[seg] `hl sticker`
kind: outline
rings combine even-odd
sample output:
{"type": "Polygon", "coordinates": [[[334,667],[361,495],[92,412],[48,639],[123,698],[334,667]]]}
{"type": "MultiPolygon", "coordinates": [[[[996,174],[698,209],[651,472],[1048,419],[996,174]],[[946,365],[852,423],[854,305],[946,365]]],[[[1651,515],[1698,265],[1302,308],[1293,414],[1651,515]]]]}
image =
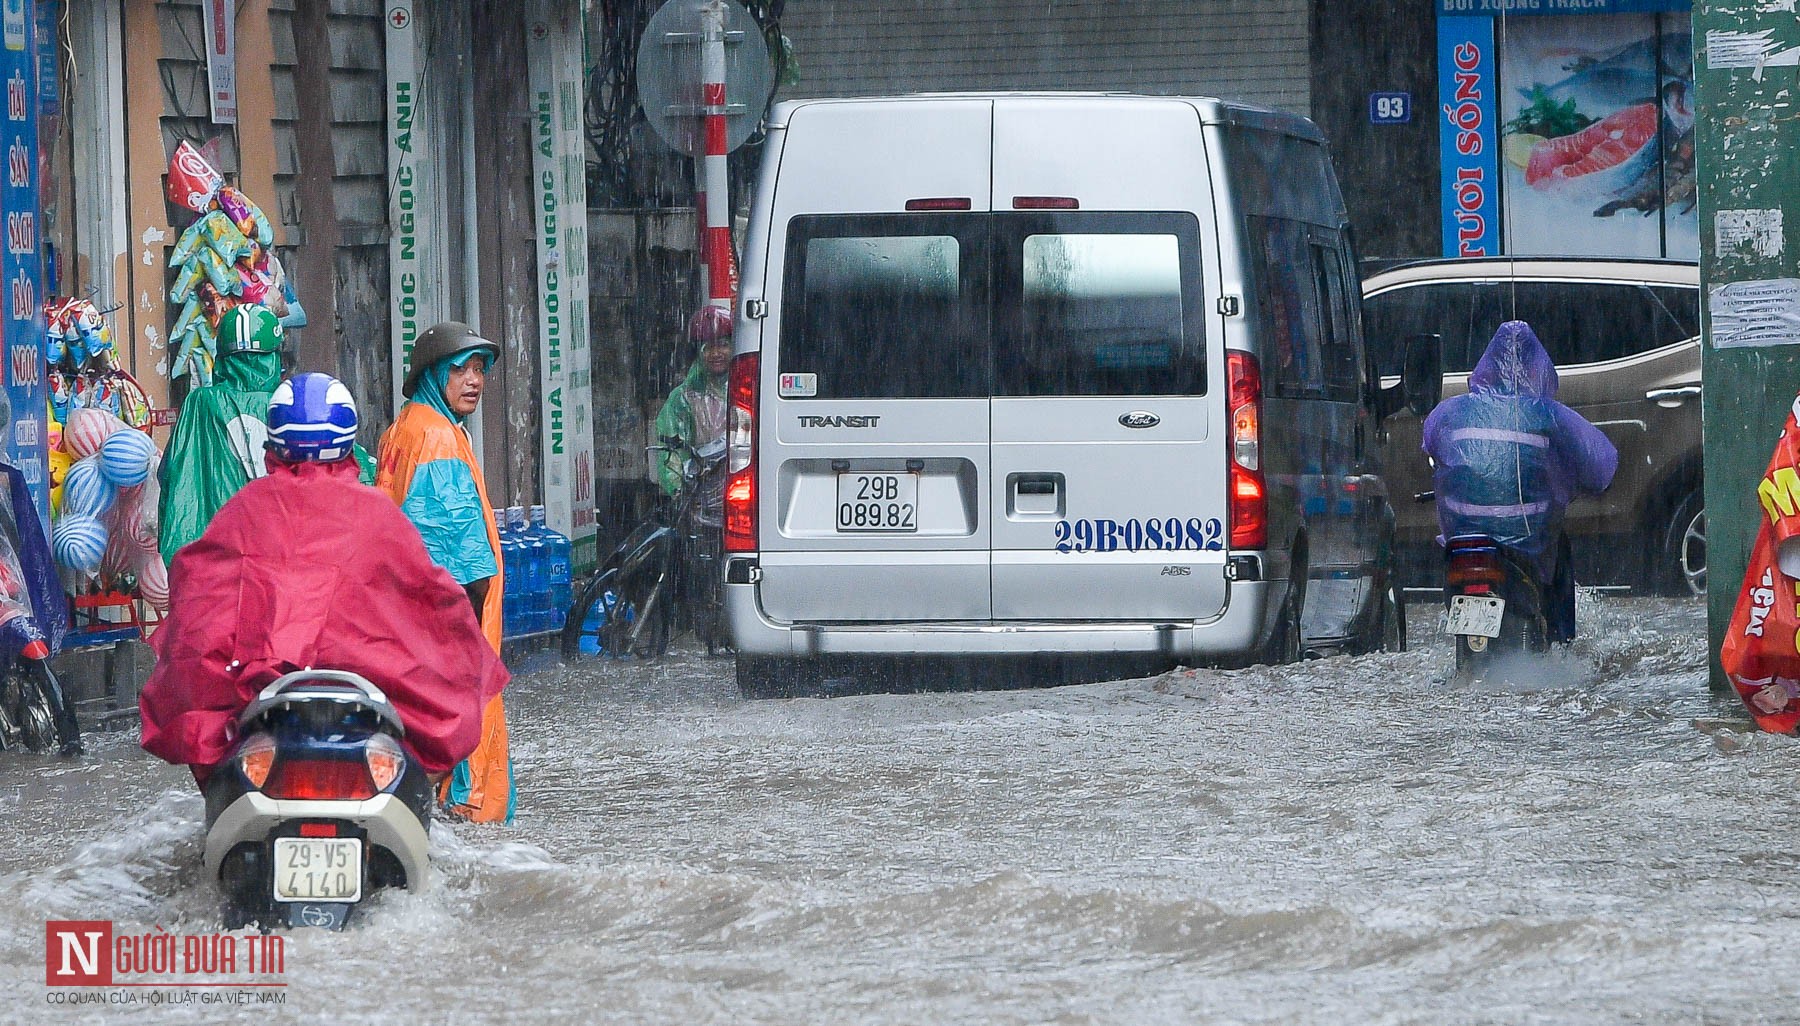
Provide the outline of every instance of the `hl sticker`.
{"type": "Polygon", "coordinates": [[[781,373],[778,379],[778,394],[782,397],[814,397],[817,393],[817,375],[813,373],[781,373]]]}

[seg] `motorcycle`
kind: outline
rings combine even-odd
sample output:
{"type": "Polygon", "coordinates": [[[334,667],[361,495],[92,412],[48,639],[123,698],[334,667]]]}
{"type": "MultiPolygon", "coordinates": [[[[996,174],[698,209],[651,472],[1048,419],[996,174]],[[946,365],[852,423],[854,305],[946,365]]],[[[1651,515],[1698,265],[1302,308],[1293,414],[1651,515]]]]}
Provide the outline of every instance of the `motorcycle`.
{"type": "Polygon", "coordinates": [[[62,755],[73,756],[82,752],[78,720],[49,662],[59,649],[68,624],[66,601],[58,582],[43,527],[20,470],[0,462],[0,473],[7,481],[0,493],[0,750],[22,746],[37,753],[56,748],[62,755]]]}
{"type": "MultiPolygon", "coordinates": [[[[1548,609],[1551,589],[1532,560],[1484,534],[1464,534],[1446,539],[1444,550],[1444,596],[1447,612],[1446,631],[1456,642],[1456,670],[1459,677],[1484,678],[1496,661],[1510,654],[1548,652],[1551,639],[1548,609]]],[[[1435,492],[1424,492],[1415,497],[1421,502],[1434,500],[1435,492]]],[[[1566,537],[1557,543],[1566,550],[1566,537]]]]}
{"type": "Polygon", "coordinates": [[[385,693],[357,673],[311,668],[287,674],[270,683],[238,717],[233,753],[215,768],[203,788],[206,800],[205,869],[226,894],[226,922],[234,928],[251,923],[342,929],[356,906],[384,887],[424,890],[428,882],[428,824],[433,798],[432,784],[404,744],[404,726],[385,693]]]}
{"type": "Polygon", "coordinates": [[[599,572],[581,589],[567,615],[560,646],[565,660],[573,661],[593,652],[647,659],[659,658],[667,649],[678,609],[711,656],[727,644],[722,615],[722,540],[725,445],[723,438],[692,448],[677,437],[664,437],[652,451],[669,451],[682,456],[682,486],[675,499],[631,531],[602,562],[599,572]]]}

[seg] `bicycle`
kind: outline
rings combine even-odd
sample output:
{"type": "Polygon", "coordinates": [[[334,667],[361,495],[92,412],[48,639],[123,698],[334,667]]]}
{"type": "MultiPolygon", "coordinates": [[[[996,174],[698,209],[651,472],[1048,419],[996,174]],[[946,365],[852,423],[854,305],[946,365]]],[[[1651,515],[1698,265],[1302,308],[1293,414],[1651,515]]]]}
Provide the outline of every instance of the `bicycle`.
{"type": "Polygon", "coordinates": [[[694,449],[679,438],[665,437],[648,451],[681,455],[683,484],[675,497],[634,528],[603,561],[598,572],[583,586],[568,612],[559,642],[563,659],[571,663],[593,652],[583,652],[584,642],[605,656],[653,659],[664,655],[674,632],[677,609],[683,610],[710,657],[718,652],[724,640],[721,615],[722,587],[721,560],[725,447],[722,439],[694,449]]]}

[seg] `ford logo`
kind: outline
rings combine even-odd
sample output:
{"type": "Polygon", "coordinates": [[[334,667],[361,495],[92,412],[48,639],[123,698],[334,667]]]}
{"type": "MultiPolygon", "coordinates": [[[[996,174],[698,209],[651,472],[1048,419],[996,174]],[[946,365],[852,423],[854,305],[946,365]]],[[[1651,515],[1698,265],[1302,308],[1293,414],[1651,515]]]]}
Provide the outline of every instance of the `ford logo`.
{"type": "Polygon", "coordinates": [[[1160,423],[1160,417],[1147,411],[1134,411],[1121,415],[1118,419],[1119,423],[1126,428],[1137,429],[1145,429],[1153,427],[1160,423]]]}

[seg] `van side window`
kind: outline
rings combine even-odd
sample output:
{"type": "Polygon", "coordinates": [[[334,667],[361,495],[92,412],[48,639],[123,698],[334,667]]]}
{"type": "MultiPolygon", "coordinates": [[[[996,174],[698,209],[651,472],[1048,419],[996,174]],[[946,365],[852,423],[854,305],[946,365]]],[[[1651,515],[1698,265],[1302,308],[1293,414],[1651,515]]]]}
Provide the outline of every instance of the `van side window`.
{"type": "Polygon", "coordinates": [[[814,216],[795,218],[790,228],[781,320],[780,372],[817,374],[817,398],[986,398],[989,390],[989,341],[985,231],[970,215],[814,216]]]}
{"type": "Polygon", "coordinates": [[[1341,252],[1335,245],[1315,242],[1312,246],[1316,279],[1321,283],[1326,313],[1325,322],[1327,329],[1320,339],[1320,351],[1326,394],[1335,401],[1357,402],[1361,394],[1361,348],[1355,307],[1341,252]]]}
{"type": "Polygon", "coordinates": [[[1327,330],[1326,296],[1321,269],[1312,251],[1307,224],[1277,218],[1247,217],[1257,253],[1254,288],[1264,349],[1261,360],[1266,393],[1276,397],[1319,398],[1326,396],[1325,358],[1320,346],[1327,330]]]}
{"type": "Polygon", "coordinates": [[[1098,212],[1077,214],[997,216],[995,396],[1195,395],[1204,393],[1205,349],[1198,306],[1199,282],[1195,220],[1189,215],[1098,212]]]}

